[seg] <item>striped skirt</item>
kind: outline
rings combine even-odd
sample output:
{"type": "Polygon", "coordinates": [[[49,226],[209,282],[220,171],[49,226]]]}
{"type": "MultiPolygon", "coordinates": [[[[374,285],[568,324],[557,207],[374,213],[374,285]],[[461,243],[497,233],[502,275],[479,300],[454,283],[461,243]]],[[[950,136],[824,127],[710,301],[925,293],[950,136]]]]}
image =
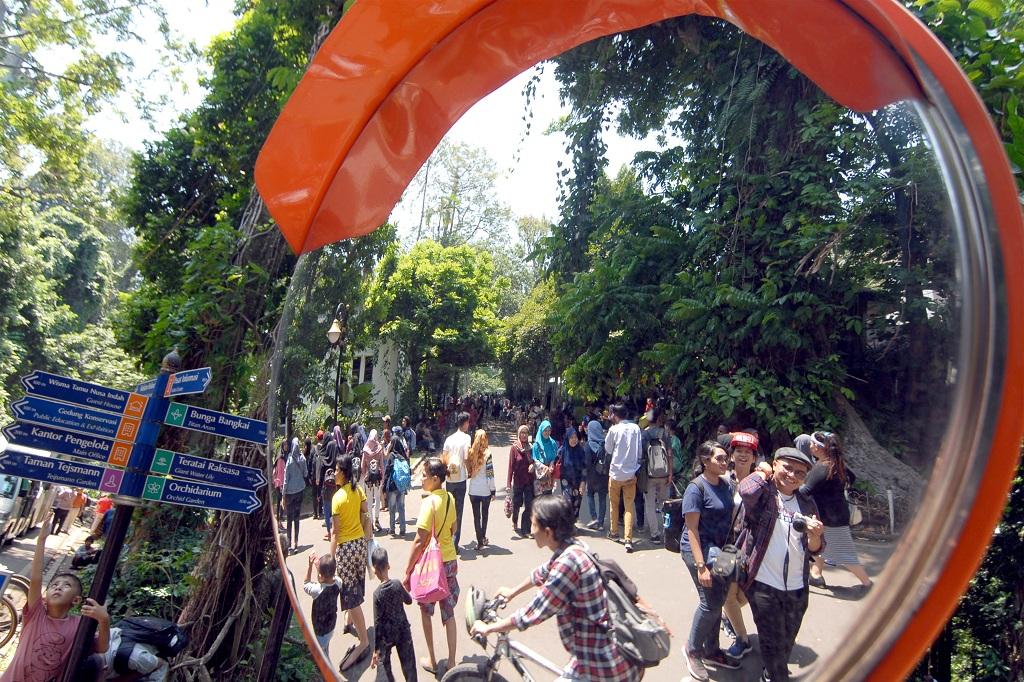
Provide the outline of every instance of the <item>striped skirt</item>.
{"type": "Polygon", "coordinates": [[[822,556],[827,561],[835,565],[851,566],[860,564],[849,526],[840,526],[834,527],[824,526],[824,537],[826,545],[822,556]]]}

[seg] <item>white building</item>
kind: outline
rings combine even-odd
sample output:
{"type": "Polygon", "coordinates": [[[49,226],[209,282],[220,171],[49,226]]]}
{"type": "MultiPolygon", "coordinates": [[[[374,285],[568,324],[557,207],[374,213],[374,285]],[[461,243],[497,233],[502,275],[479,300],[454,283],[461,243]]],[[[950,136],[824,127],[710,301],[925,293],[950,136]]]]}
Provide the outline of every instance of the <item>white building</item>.
{"type": "Polygon", "coordinates": [[[396,345],[389,341],[383,341],[374,349],[361,350],[355,353],[350,371],[349,380],[352,386],[372,382],[374,401],[386,406],[388,411],[392,413],[397,409],[401,387],[408,382],[409,376],[408,369],[401,360],[401,356],[396,345]]]}

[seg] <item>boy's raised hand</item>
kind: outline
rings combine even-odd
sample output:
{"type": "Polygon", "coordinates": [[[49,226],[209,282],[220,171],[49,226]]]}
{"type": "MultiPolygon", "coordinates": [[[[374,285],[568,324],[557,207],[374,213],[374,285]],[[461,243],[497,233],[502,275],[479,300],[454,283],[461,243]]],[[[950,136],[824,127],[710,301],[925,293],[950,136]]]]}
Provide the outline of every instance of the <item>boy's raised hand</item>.
{"type": "Polygon", "coordinates": [[[315,552],[311,552],[308,558],[308,562],[310,567],[314,567],[316,564],[319,558],[315,552]]]}
{"type": "Polygon", "coordinates": [[[109,623],[109,615],[105,606],[100,604],[95,600],[91,598],[87,598],[81,608],[82,615],[92,618],[100,623],[109,623]]]}

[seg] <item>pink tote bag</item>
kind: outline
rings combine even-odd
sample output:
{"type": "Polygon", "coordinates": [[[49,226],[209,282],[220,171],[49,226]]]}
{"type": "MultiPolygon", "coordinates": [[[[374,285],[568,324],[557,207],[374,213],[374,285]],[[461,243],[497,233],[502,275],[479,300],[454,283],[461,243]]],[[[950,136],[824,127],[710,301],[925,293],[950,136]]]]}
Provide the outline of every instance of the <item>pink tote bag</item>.
{"type": "MultiPolygon", "coordinates": [[[[436,507],[432,516],[431,538],[426,548],[417,561],[410,577],[411,597],[419,603],[432,603],[440,601],[450,596],[450,592],[444,566],[442,551],[436,535],[436,507]]],[[[447,519],[450,497],[446,502],[445,516],[442,525],[447,519]]]]}

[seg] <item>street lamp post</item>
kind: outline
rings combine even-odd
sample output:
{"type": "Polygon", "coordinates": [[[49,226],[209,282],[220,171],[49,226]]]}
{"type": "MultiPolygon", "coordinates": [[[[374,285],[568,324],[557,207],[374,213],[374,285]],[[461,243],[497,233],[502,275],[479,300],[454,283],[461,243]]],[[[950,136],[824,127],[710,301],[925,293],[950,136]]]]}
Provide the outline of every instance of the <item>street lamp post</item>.
{"type": "Polygon", "coordinates": [[[336,346],[338,350],[338,355],[336,376],[333,421],[334,425],[338,423],[338,418],[340,394],[340,380],[342,360],[342,346],[341,341],[344,335],[347,315],[343,314],[345,304],[339,303],[336,309],[335,317],[327,333],[328,340],[332,346],[336,346]]]}

